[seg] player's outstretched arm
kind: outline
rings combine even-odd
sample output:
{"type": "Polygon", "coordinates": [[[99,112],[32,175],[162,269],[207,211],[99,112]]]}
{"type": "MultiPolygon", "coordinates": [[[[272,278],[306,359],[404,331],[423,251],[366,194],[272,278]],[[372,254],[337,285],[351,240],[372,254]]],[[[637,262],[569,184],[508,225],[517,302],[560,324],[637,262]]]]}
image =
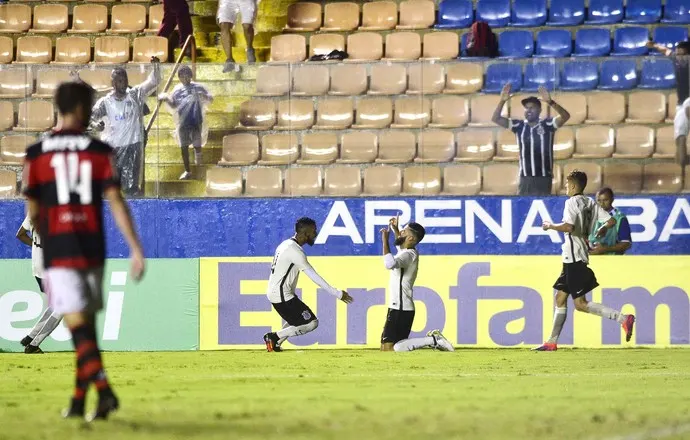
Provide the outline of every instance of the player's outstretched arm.
{"type": "Polygon", "coordinates": [[[138,236],[128,207],[121,195],[119,187],[111,186],[105,190],[104,194],[106,198],[110,203],[111,211],[118,227],[128,244],[131,254],[131,275],[133,279],[137,281],[141,279],[144,273],[145,267],[145,261],[141,244],[138,236]]]}
{"type": "Polygon", "coordinates": [[[301,270],[316,284],[321,288],[325,290],[337,298],[348,304],[354,300],[346,291],[337,289],[324,280],[315,270],[307,260],[305,254],[300,254],[295,257],[294,264],[301,270]]]}
{"type": "Polygon", "coordinates": [[[568,233],[572,232],[574,228],[573,224],[567,223],[566,222],[555,224],[550,222],[546,221],[542,225],[542,229],[546,231],[547,230],[554,230],[558,232],[568,233]]]}

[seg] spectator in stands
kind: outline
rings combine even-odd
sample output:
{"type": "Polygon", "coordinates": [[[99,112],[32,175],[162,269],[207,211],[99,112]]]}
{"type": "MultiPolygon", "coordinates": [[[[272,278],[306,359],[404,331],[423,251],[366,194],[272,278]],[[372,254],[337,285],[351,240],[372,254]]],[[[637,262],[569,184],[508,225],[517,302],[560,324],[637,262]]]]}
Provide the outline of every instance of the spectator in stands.
{"type": "MultiPolygon", "coordinates": [[[[188,5],[187,0],[163,0],[163,16],[160,27],[157,35],[162,37],[169,38],[177,26],[179,31],[180,47],[183,46],[188,36],[193,34],[193,28],[188,5]]],[[[191,46],[190,45],[184,53],[191,58],[191,46]]]]}
{"type": "Polygon", "coordinates": [[[186,180],[191,178],[189,154],[189,145],[193,145],[195,152],[195,164],[200,165],[202,161],[201,151],[202,145],[203,119],[203,104],[212,102],[213,98],[205,87],[192,81],[193,76],[192,69],[188,66],[180,66],[178,73],[180,84],[175,87],[170,95],[166,94],[159,95],[159,100],[167,103],[178,112],[177,129],[177,135],[182,155],[185,171],[180,177],[180,180],[186,180]]]}
{"type": "Polygon", "coordinates": [[[253,25],[260,0],[220,0],[218,5],[217,18],[220,27],[221,35],[221,41],[226,57],[226,61],[223,70],[224,74],[233,71],[238,71],[232,52],[233,42],[232,29],[240,15],[241,19],[247,50],[246,48],[247,61],[250,65],[256,61],[255,51],[253,47],[254,31],[253,25]]]}
{"type": "Polygon", "coordinates": [[[648,41],[648,47],[655,49],[667,56],[672,57],[675,67],[675,74],[677,89],[678,104],[674,121],[674,130],[677,152],[676,158],[678,163],[682,166],[687,164],[687,136],[689,131],[690,111],[690,40],[677,44],[675,51],[670,49],[663,45],[656,44],[652,41],[648,41]]]}
{"type": "Polygon", "coordinates": [[[508,119],[501,116],[502,109],[510,97],[511,84],[509,83],[504,86],[500,96],[500,101],[491,120],[498,125],[507,129],[511,129],[516,135],[519,148],[519,177],[518,194],[534,196],[547,195],[551,194],[551,190],[553,174],[553,144],[555,131],[569,120],[570,114],[553,100],[545,87],[539,87],[539,94],[542,101],[554,108],[558,115],[554,118],[540,119],[542,105],[539,99],[533,96],[523,99],[521,102],[525,109],[525,120],[508,119]]]}
{"type": "Polygon", "coordinates": [[[127,71],[121,67],[116,68],[112,71],[111,78],[113,91],[98,100],[93,109],[91,122],[101,131],[105,131],[101,138],[115,149],[116,163],[121,179],[122,188],[126,195],[140,195],[140,174],[145,137],[145,129],[143,120],[146,97],[155,91],[161,80],[159,60],[153,56],[152,61],[153,69],[148,78],[140,85],[133,87],[129,87],[127,71]]]}
{"type": "Polygon", "coordinates": [[[612,205],[614,198],[614,194],[611,188],[605,187],[597,191],[596,198],[597,204],[614,218],[616,222],[615,227],[608,228],[606,234],[602,238],[597,238],[595,232],[604,223],[597,221],[589,237],[590,251],[590,255],[623,255],[632,246],[630,225],[625,215],[612,205]]]}
{"type": "Polygon", "coordinates": [[[499,55],[498,41],[490,26],[485,22],[475,22],[471,26],[467,42],[467,47],[466,51],[468,57],[485,57],[494,58],[499,55]]]}

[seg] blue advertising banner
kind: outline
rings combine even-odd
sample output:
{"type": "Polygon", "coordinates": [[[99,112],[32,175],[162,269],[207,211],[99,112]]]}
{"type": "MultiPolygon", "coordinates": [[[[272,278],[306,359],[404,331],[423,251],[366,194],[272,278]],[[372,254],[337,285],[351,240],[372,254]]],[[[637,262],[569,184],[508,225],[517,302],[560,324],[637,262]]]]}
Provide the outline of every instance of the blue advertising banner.
{"type": "MultiPolygon", "coordinates": [[[[544,220],[560,222],[566,197],[532,198],[524,197],[392,198],[343,198],[207,199],[188,200],[176,199],[131,200],[130,204],[149,258],[186,258],[232,256],[270,256],[281,241],[292,235],[295,220],[302,216],[312,217],[318,222],[320,232],[315,245],[307,253],[317,256],[378,255],[380,250],[378,231],[393,215],[400,214],[401,224],[416,220],[427,228],[427,235],[419,249],[426,255],[551,255],[559,253],[563,237],[554,231],[542,232],[541,225],[544,220]]],[[[615,203],[628,217],[632,230],[633,246],[629,254],[662,255],[690,254],[690,200],[686,195],[669,196],[621,197],[615,203]]],[[[29,256],[29,249],[13,238],[24,216],[24,204],[18,200],[0,202],[0,258],[24,258],[29,256]]],[[[123,239],[116,231],[113,219],[108,215],[106,228],[108,232],[108,258],[120,258],[129,255],[123,239]]]]}

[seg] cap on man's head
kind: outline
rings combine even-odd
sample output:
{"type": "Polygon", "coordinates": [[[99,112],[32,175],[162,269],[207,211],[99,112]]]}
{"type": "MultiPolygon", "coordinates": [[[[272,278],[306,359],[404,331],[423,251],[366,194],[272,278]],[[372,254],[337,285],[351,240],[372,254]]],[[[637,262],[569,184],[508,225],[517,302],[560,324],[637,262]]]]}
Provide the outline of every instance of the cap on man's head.
{"type": "Polygon", "coordinates": [[[541,102],[537,97],[531,96],[522,100],[521,103],[524,106],[522,107],[526,107],[528,103],[533,103],[541,107],[541,102]]]}

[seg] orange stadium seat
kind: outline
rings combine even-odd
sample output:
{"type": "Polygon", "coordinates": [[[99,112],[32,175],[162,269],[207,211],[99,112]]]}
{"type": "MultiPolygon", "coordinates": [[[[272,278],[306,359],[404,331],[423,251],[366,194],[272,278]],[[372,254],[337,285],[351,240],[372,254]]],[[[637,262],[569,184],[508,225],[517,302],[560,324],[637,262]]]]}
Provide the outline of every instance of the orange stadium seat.
{"type": "Polygon", "coordinates": [[[683,192],[690,192],[690,165],[686,165],[684,171],[684,185],[683,192]]]}
{"type": "MultiPolygon", "coordinates": [[[[566,125],[578,125],[583,123],[587,117],[587,98],[585,94],[565,93],[559,93],[553,97],[559,104],[569,112],[570,118],[566,123],[566,125]]],[[[550,109],[551,116],[555,117],[557,113],[552,109],[550,109]]]]}
{"type": "Polygon", "coordinates": [[[356,121],[352,128],[382,128],[387,127],[391,124],[393,111],[392,108],[392,101],[388,98],[368,98],[359,100],[356,104],[356,121]]]}
{"type": "Polygon", "coordinates": [[[441,169],[437,166],[408,166],[403,171],[403,176],[402,193],[412,195],[438,195],[441,191],[441,169]]]}
{"type": "Polygon", "coordinates": [[[261,142],[261,158],[258,163],[260,165],[283,165],[295,163],[299,156],[299,149],[297,135],[294,133],[286,134],[267,134],[262,137],[261,142]]]}
{"type": "Polygon", "coordinates": [[[407,0],[399,3],[399,24],[395,27],[398,29],[422,29],[432,27],[435,21],[435,5],[433,1],[429,0],[407,0]]]}
{"type": "Polygon", "coordinates": [[[108,24],[108,10],[105,5],[91,4],[74,5],[73,14],[72,28],[68,30],[68,33],[98,33],[105,32],[108,24]]]}
{"type": "Polygon", "coordinates": [[[101,37],[97,37],[94,41],[94,62],[102,64],[119,64],[128,62],[130,58],[130,45],[129,41],[126,37],[118,36],[105,36],[101,37]]]}
{"type": "Polygon", "coordinates": [[[34,100],[24,101],[19,103],[18,108],[17,125],[13,130],[20,131],[44,131],[53,127],[55,122],[55,112],[51,101],[34,100]]]}
{"type": "Polygon", "coordinates": [[[347,42],[347,47],[348,57],[344,62],[353,62],[376,61],[382,59],[384,53],[383,50],[383,38],[380,34],[372,32],[360,32],[348,35],[347,42]]]}
{"type": "Polygon", "coordinates": [[[274,129],[279,130],[295,130],[308,129],[312,127],[314,123],[314,109],[312,100],[302,99],[290,99],[286,100],[281,100],[278,105],[277,118],[277,123],[274,129]]]}
{"type": "Polygon", "coordinates": [[[322,9],[320,4],[311,2],[299,2],[288,5],[287,13],[287,23],[285,29],[290,31],[303,32],[312,32],[318,30],[322,25],[322,9]]]}
{"type": "Polygon", "coordinates": [[[419,63],[408,66],[408,94],[437,94],[441,93],[445,85],[445,74],[443,66],[439,64],[423,64],[419,63]]]}
{"type": "Polygon", "coordinates": [[[378,156],[375,162],[380,163],[404,163],[411,162],[414,158],[416,154],[416,139],[414,133],[407,131],[384,131],[379,134],[378,145],[378,156]]]}
{"type": "Polygon", "coordinates": [[[255,164],[259,159],[259,140],[257,134],[242,133],[223,136],[223,145],[222,156],[219,162],[220,165],[238,166],[255,164]]]}
{"type": "Polygon", "coordinates": [[[674,92],[668,95],[668,106],[667,117],[666,122],[672,123],[674,120],[676,113],[678,102],[677,94],[674,92]]]}
{"type": "Polygon", "coordinates": [[[394,29],[398,22],[398,9],[396,3],[392,1],[376,1],[374,2],[364,3],[362,7],[362,24],[359,28],[360,30],[377,31],[394,29]]]}
{"type": "Polygon", "coordinates": [[[364,169],[364,194],[370,195],[389,196],[395,196],[400,194],[401,190],[401,182],[402,176],[401,169],[393,166],[376,166],[364,169]]]}
{"type": "Polygon", "coordinates": [[[602,158],[611,157],[614,150],[614,129],[608,126],[596,125],[588,125],[577,129],[576,134],[576,146],[573,158],[602,158]]]}
{"type": "Polygon", "coordinates": [[[265,167],[263,168],[255,168],[247,170],[245,185],[245,195],[252,197],[276,197],[282,195],[283,181],[281,170],[276,167],[265,167]]]}
{"type": "Polygon", "coordinates": [[[636,163],[622,162],[609,163],[604,165],[603,180],[604,185],[615,189],[616,193],[632,194],[636,194],[640,192],[642,188],[642,166],[636,163]]]}
{"type": "Polygon", "coordinates": [[[208,168],[206,175],[206,195],[210,197],[237,197],[242,195],[242,173],[239,169],[220,167],[208,168]]]}
{"type": "Polygon", "coordinates": [[[625,118],[626,114],[625,107],[625,97],[622,93],[608,92],[596,92],[587,95],[587,99],[588,115],[586,123],[601,124],[616,124],[622,122],[625,118]]]}
{"type": "Polygon", "coordinates": [[[407,88],[407,73],[404,65],[388,63],[378,63],[371,66],[369,89],[367,93],[373,95],[395,95],[404,93],[407,88]]]}
{"type": "Polygon", "coordinates": [[[273,128],[276,122],[276,107],[274,102],[270,100],[259,100],[253,99],[243,102],[240,106],[240,114],[239,121],[242,128],[254,130],[267,130],[273,128]]]}
{"type": "Polygon", "coordinates": [[[682,176],[683,170],[680,165],[673,163],[662,163],[648,163],[644,165],[643,182],[643,191],[649,193],[658,193],[673,194],[681,192],[683,187],[682,176]]]}
{"type": "Polygon", "coordinates": [[[459,50],[460,44],[458,34],[454,32],[435,32],[425,34],[423,38],[423,51],[422,56],[424,59],[445,60],[455,60],[459,55],[459,50]]]}
{"type": "Polygon", "coordinates": [[[565,188],[566,178],[572,171],[577,170],[585,172],[588,178],[587,188],[587,192],[593,192],[602,187],[603,177],[602,167],[597,162],[586,162],[568,161],[563,165],[562,179],[562,183],[560,191],[564,195],[566,190],[565,188]]]}
{"type": "Polygon", "coordinates": [[[30,64],[43,64],[50,63],[53,57],[52,50],[52,43],[49,37],[43,36],[24,36],[17,39],[16,58],[15,63],[30,64]]]}
{"type": "Polygon", "coordinates": [[[551,194],[555,195],[558,194],[561,187],[563,185],[562,180],[562,169],[560,165],[554,163],[553,170],[553,174],[552,183],[551,194]]]}
{"type": "Polygon", "coordinates": [[[564,127],[557,130],[554,137],[553,149],[554,159],[558,160],[569,159],[573,155],[575,148],[575,138],[573,130],[568,127],[564,127]]]}
{"type": "Polygon", "coordinates": [[[338,155],[338,137],[336,133],[332,132],[315,132],[313,133],[306,133],[302,135],[301,148],[301,156],[297,162],[301,164],[312,164],[317,165],[334,163],[338,155]]]}
{"type": "Polygon", "coordinates": [[[311,167],[299,168],[291,167],[286,170],[285,177],[285,194],[293,196],[319,196],[322,192],[323,183],[321,169],[317,167],[311,167]]]}
{"type": "Polygon", "coordinates": [[[13,41],[11,38],[4,36],[0,36],[0,64],[6,64],[12,62],[14,57],[14,46],[13,41]]]}
{"type": "Polygon", "coordinates": [[[51,99],[55,94],[55,92],[59,84],[73,80],[73,77],[69,69],[49,69],[40,69],[36,74],[36,91],[33,96],[35,98],[44,98],[51,99]]]}
{"type": "Polygon", "coordinates": [[[9,129],[14,126],[15,122],[13,105],[10,101],[4,100],[0,102],[0,131],[5,131],[9,129]]]}
{"type": "Polygon", "coordinates": [[[362,191],[362,180],[360,168],[357,166],[333,166],[325,169],[324,184],[324,194],[331,196],[359,196],[362,191]]]}
{"type": "Polygon", "coordinates": [[[395,114],[394,121],[391,125],[392,128],[421,128],[427,126],[430,121],[431,111],[431,107],[429,98],[400,98],[395,101],[395,114]]]}
{"type": "Polygon", "coordinates": [[[481,187],[481,170],[479,166],[470,164],[460,164],[462,165],[445,166],[443,172],[443,193],[449,195],[470,196],[479,194],[481,187]]]}
{"type": "Polygon", "coordinates": [[[15,165],[22,165],[26,154],[26,149],[37,140],[35,136],[21,135],[11,135],[0,138],[0,163],[15,165]]]}
{"type": "Polygon", "coordinates": [[[30,6],[23,4],[11,3],[13,4],[0,4],[0,33],[23,33],[28,31],[32,24],[32,12],[30,6]]]}
{"type": "Polygon", "coordinates": [[[487,195],[514,195],[517,193],[518,177],[518,164],[513,164],[503,163],[501,164],[489,164],[483,167],[482,188],[481,193],[487,195]]]}
{"type": "Polygon", "coordinates": [[[321,28],[322,31],[350,31],[354,30],[359,26],[360,16],[360,10],[358,4],[350,2],[337,2],[335,3],[327,3],[324,8],[324,22],[321,28]]]}
{"type": "Polygon", "coordinates": [[[56,39],[55,54],[55,60],[51,63],[58,64],[63,64],[76,65],[89,63],[91,59],[91,51],[90,40],[85,37],[72,36],[70,37],[60,37],[56,39]]]}
{"type": "Polygon", "coordinates": [[[266,64],[259,66],[257,73],[256,84],[257,90],[254,96],[280,96],[288,94],[290,90],[290,74],[288,66],[281,66],[265,65],[266,64]]]}
{"type": "Polygon", "coordinates": [[[368,85],[368,80],[366,68],[362,65],[354,64],[340,64],[331,66],[330,75],[330,89],[329,93],[332,95],[359,95],[366,92],[368,85]]]}
{"type": "Polygon", "coordinates": [[[302,65],[296,66],[292,69],[292,96],[319,96],[327,94],[330,84],[329,70],[327,66],[321,65],[302,65]]]}
{"type": "Polygon", "coordinates": [[[31,71],[29,69],[21,68],[11,68],[13,69],[0,70],[0,98],[6,99],[15,98],[24,98],[31,95],[33,91],[33,80],[31,71]]]}
{"type": "MultiPolygon", "coordinates": [[[[469,126],[495,126],[495,124],[491,121],[493,113],[499,102],[499,96],[495,95],[481,95],[473,97],[470,103],[470,119],[469,126]]],[[[508,115],[508,111],[506,106],[504,106],[502,116],[507,117],[508,115]]]]}
{"type": "Polygon", "coordinates": [[[345,38],[343,35],[335,34],[313,34],[309,40],[309,57],[316,55],[324,55],[328,54],[334,50],[345,51],[345,38]]]}
{"type": "Polygon", "coordinates": [[[301,62],[307,59],[306,44],[306,40],[304,36],[300,35],[277,35],[272,37],[271,41],[270,58],[270,62],[301,62]]]}
{"type": "Polygon", "coordinates": [[[144,31],[147,33],[157,33],[160,28],[162,21],[164,12],[163,8],[163,4],[153,4],[149,6],[148,15],[148,26],[144,31]]]}
{"type": "Polygon", "coordinates": [[[447,130],[427,130],[419,132],[418,141],[418,154],[414,161],[420,163],[433,163],[450,162],[455,155],[455,145],[454,132],[447,130]]]}
{"type": "Polygon", "coordinates": [[[444,93],[453,94],[468,94],[477,92],[481,90],[483,86],[483,68],[481,64],[469,63],[464,63],[450,64],[446,70],[446,83],[444,93]]]}
{"type": "Polygon", "coordinates": [[[418,60],[421,56],[421,39],[419,34],[415,32],[394,32],[389,34],[386,36],[385,47],[385,59],[393,61],[413,61],[418,60]]]}
{"type": "Polygon", "coordinates": [[[353,124],[354,110],[352,99],[342,98],[344,99],[323,99],[318,101],[317,108],[317,119],[313,129],[340,130],[348,128],[353,124]]]}
{"type": "Polygon", "coordinates": [[[16,196],[17,190],[17,175],[14,171],[10,170],[4,170],[0,169],[0,198],[11,198],[16,196]]]}
{"type": "Polygon", "coordinates": [[[492,160],[499,161],[518,161],[519,155],[519,148],[517,142],[516,135],[511,130],[505,129],[501,129],[498,133],[496,144],[496,155],[492,160]]]}
{"type": "Polygon", "coordinates": [[[666,116],[666,95],[658,91],[637,91],[628,95],[628,116],[626,120],[627,123],[638,123],[653,124],[663,122],[666,116]]]}
{"type": "Polygon", "coordinates": [[[458,132],[456,136],[457,150],[454,162],[482,162],[492,160],[495,151],[494,142],[494,135],[492,130],[487,129],[485,130],[475,130],[458,132]]]}
{"type": "Polygon", "coordinates": [[[92,70],[88,68],[79,70],[78,74],[79,78],[88,84],[98,92],[100,93],[108,91],[112,88],[111,81],[111,70],[99,69],[92,70]]]}
{"type": "Polygon", "coordinates": [[[673,125],[668,125],[657,128],[655,138],[656,146],[655,151],[652,157],[658,159],[673,159],[676,155],[676,149],[674,129],[673,125]]]}
{"type": "MultiPolygon", "coordinates": [[[[168,57],[168,42],[167,38],[156,36],[144,36],[140,37],[136,37],[132,44],[132,63],[149,63],[152,57],[157,57],[164,63],[168,57]]],[[[138,6],[136,5],[127,5],[130,6],[138,6]]]]}
{"type": "Polygon", "coordinates": [[[641,159],[651,157],[654,151],[655,144],[654,135],[654,130],[649,127],[637,125],[626,125],[616,128],[616,142],[615,151],[612,157],[615,158],[641,159]]]}
{"type": "Polygon", "coordinates": [[[432,101],[431,108],[432,118],[429,127],[436,128],[455,128],[463,126],[467,124],[469,117],[469,102],[466,98],[458,96],[437,97],[432,101]]]}
{"type": "Polygon", "coordinates": [[[60,4],[41,4],[34,7],[33,14],[33,25],[29,32],[38,33],[61,33],[66,31],[68,27],[68,9],[66,5],[60,4]]]}
{"type": "Polygon", "coordinates": [[[121,4],[112,6],[111,13],[111,25],[107,32],[116,33],[135,33],[143,31],[146,26],[146,10],[145,6],[136,4],[121,4]]]}
{"type": "Polygon", "coordinates": [[[337,163],[370,163],[375,161],[378,153],[378,137],[376,133],[364,131],[355,131],[351,132],[343,133],[341,140],[340,156],[337,163]]]}

